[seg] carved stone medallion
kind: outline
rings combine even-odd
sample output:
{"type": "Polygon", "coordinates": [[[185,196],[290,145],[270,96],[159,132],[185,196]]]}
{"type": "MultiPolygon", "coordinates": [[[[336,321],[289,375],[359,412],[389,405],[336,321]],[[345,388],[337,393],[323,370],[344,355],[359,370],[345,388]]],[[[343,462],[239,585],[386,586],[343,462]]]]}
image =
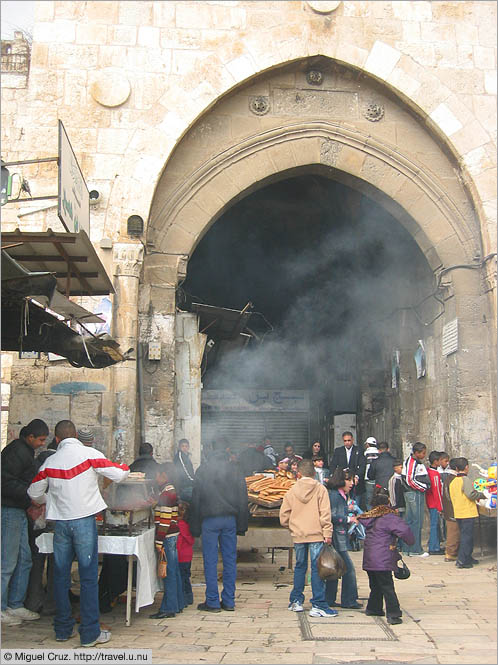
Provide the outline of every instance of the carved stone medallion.
{"type": "Polygon", "coordinates": [[[367,106],[367,107],[364,113],[364,117],[368,120],[374,122],[381,120],[384,116],[385,110],[382,105],[375,104],[371,104],[367,106]]]}
{"type": "Polygon", "coordinates": [[[323,74],[321,71],[317,70],[309,70],[306,74],[306,78],[307,82],[311,85],[315,85],[317,86],[322,84],[324,79],[323,74]]]}
{"type": "Polygon", "coordinates": [[[249,107],[252,112],[257,115],[264,115],[268,112],[270,107],[269,100],[268,96],[256,96],[249,98],[249,107]]]}

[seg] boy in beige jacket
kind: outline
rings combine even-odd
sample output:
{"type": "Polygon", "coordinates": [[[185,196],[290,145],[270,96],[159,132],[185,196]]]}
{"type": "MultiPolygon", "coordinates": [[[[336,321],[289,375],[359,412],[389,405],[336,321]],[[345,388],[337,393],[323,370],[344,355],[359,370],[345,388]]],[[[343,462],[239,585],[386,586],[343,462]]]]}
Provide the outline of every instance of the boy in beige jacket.
{"type": "Polygon", "coordinates": [[[315,470],[311,459],[303,459],[298,463],[297,472],[298,481],[284,496],[279,516],[281,525],[290,529],[294,544],[295,553],[294,584],[290,597],[289,610],[297,612],[303,611],[304,589],[308,560],[308,550],[311,558],[311,582],[312,592],[310,617],[330,617],[337,616],[338,612],[328,607],[325,597],[325,582],[319,578],[317,567],[317,560],[324,543],[330,544],[332,539],[332,528],[330,502],[327,489],[314,478],[315,470]]]}

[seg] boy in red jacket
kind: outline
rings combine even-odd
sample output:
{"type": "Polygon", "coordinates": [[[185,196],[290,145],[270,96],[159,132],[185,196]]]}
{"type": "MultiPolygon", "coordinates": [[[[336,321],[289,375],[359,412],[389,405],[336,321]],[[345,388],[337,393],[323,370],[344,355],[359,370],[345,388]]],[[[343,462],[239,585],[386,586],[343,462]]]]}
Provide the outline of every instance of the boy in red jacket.
{"type": "Polygon", "coordinates": [[[178,511],[178,522],[179,534],[177,544],[178,558],[181,578],[182,582],[185,605],[189,605],[193,604],[193,593],[191,583],[191,564],[193,556],[193,546],[195,539],[191,534],[189,525],[187,521],[188,517],[188,503],[184,502],[179,502],[178,511]]]}
{"type": "Polygon", "coordinates": [[[428,470],[431,486],[425,493],[426,503],[430,517],[430,532],[428,544],[428,550],[430,555],[443,555],[445,550],[441,550],[440,539],[441,539],[440,524],[440,515],[442,512],[442,485],[440,475],[437,469],[441,453],[434,451],[429,454],[429,460],[430,466],[428,470]]]}

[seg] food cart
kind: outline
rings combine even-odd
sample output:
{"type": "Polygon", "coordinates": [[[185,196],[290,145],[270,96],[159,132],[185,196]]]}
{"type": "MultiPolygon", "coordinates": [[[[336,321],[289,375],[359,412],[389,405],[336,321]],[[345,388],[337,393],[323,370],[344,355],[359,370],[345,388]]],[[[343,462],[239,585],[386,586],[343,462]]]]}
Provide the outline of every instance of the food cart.
{"type": "Polygon", "coordinates": [[[293,547],[293,541],[289,530],[281,526],[279,520],[279,509],[282,503],[283,497],[296,481],[293,473],[273,470],[268,470],[262,473],[255,474],[246,478],[246,482],[248,490],[249,510],[250,515],[248,530],[244,536],[238,536],[237,549],[267,548],[271,549],[273,554],[274,549],[288,549],[288,568],[292,569],[293,547]]]}

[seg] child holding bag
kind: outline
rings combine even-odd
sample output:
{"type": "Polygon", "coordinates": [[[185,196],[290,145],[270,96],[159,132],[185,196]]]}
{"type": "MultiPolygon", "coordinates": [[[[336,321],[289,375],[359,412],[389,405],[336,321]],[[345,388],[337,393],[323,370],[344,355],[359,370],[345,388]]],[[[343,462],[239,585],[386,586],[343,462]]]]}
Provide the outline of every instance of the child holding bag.
{"type": "Polygon", "coordinates": [[[408,545],[412,545],[415,540],[413,533],[407,524],[398,514],[396,510],[390,507],[388,494],[375,494],[372,500],[372,509],[357,517],[365,527],[366,534],[363,557],[363,569],[367,572],[369,579],[370,593],[365,614],[372,616],[384,616],[383,603],[385,602],[388,624],[402,624],[402,613],[394,587],[393,572],[396,568],[400,556],[395,543],[399,537],[408,545]]]}

